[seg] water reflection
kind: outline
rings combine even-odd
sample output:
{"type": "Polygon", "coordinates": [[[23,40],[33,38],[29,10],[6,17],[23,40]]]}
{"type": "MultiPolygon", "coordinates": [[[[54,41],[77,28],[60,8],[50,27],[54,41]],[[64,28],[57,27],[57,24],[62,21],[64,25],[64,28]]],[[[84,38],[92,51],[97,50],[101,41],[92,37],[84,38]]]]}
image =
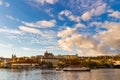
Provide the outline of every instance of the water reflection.
{"type": "Polygon", "coordinates": [[[100,69],[92,70],[89,72],[66,72],[62,71],[48,70],[43,70],[37,69],[33,70],[35,69],[31,70],[13,69],[0,69],[0,80],[119,80],[120,78],[120,69],[100,69]]]}
{"type": "Polygon", "coordinates": [[[90,80],[90,72],[64,72],[64,80],[66,79],[67,80],[90,80]],[[69,77],[68,78],[68,76],[69,76],[69,77]]]}
{"type": "Polygon", "coordinates": [[[101,80],[99,79],[104,80],[119,80],[120,78],[119,73],[120,75],[120,69],[100,69],[96,70],[92,70],[91,74],[92,78],[92,79],[97,80],[101,80]],[[119,74],[116,74],[117,73],[119,74]]]}

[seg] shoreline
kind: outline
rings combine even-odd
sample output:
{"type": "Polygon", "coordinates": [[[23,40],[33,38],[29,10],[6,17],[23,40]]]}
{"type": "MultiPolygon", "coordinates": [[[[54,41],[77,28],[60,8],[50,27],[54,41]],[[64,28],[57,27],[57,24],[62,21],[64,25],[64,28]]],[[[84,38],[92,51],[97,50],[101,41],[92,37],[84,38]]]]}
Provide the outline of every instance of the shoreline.
{"type": "MultiPolygon", "coordinates": [[[[42,68],[36,67],[38,68],[34,67],[30,67],[22,68],[18,67],[14,68],[10,67],[0,67],[0,69],[36,69],[49,70],[55,70],[57,68],[42,68]]],[[[98,69],[120,69],[120,66],[119,68],[115,67],[113,68],[89,68],[93,70],[98,69]]]]}

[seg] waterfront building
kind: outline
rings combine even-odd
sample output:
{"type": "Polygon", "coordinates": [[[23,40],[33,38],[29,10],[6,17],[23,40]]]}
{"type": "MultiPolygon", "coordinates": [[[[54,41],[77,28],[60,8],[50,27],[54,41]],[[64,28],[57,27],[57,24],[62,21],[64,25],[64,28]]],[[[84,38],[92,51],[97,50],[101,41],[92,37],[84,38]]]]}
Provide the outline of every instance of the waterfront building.
{"type": "Polygon", "coordinates": [[[34,67],[40,65],[37,63],[13,63],[10,65],[14,68],[25,68],[34,67]]]}
{"type": "Polygon", "coordinates": [[[48,52],[47,50],[44,54],[44,57],[47,58],[53,58],[55,56],[53,54],[48,52]]]}
{"type": "Polygon", "coordinates": [[[113,65],[116,66],[120,66],[120,61],[116,60],[118,61],[114,61],[113,65]]]}
{"type": "Polygon", "coordinates": [[[57,66],[57,64],[58,64],[60,60],[57,58],[42,58],[42,61],[48,62],[52,62],[53,66],[57,66]]]}

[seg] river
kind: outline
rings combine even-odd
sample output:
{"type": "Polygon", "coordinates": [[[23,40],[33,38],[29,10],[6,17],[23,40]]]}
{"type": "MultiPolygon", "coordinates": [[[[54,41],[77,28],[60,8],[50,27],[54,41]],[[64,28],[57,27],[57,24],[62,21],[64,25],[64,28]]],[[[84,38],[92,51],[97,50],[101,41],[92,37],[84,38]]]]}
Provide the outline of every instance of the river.
{"type": "Polygon", "coordinates": [[[66,72],[62,71],[48,70],[42,70],[38,69],[28,70],[12,69],[0,69],[0,80],[120,80],[120,69],[96,69],[92,70],[89,72],[66,72]]]}

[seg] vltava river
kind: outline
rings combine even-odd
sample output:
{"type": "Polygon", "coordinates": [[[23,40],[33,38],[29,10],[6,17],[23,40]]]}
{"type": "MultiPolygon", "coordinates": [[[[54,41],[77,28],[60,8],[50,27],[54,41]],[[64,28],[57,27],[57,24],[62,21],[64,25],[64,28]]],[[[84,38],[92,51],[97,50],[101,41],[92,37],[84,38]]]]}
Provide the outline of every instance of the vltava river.
{"type": "Polygon", "coordinates": [[[120,69],[98,69],[92,70],[89,72],[66,72],[62,71],[48,70],[42,70],[38,69],[32,70],[26,70],[10,69],[0,69],[0,80],[120,80],[120,69]]]}

